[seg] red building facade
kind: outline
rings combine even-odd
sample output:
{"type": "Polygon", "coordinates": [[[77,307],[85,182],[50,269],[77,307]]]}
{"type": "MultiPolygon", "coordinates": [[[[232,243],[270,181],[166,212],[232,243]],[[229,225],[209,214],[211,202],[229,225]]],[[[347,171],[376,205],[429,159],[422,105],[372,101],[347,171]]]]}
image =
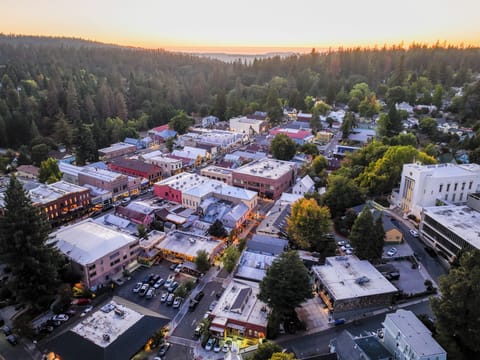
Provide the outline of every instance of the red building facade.
{"type": "Polygon", "coordinates": [[[148,179],[150,185],[161,179],[162,173],[161,168],[153,164],[142,162],[144,161],[133,159],[117,159],[113,161],[108,164],[109,169],[126,175],[140,177],[148,179]]]}

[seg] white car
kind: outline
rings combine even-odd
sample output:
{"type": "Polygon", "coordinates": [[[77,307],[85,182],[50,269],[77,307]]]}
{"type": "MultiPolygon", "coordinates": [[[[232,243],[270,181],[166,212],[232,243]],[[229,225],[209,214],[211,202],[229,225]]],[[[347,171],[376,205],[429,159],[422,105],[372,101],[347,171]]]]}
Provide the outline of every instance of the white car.
{"type": "Polygon", "coordinates": [[[395,255],[397,253],[397,249],[393,247],[391,248],[387,251],[387,255],[391,257],[395,255]]]}
{"type": "Polygon", "coordinates": [[[167,298],[168,298],[169,294],[168,292],[163,292],[161,296],[160,301],[162,303],[166,302],[167,298]]]}
{"type": "Polygon", "coordinates": [[[137,283],[136,284],[132,290],[132,292],[137,293],[138,293],[141,288],[143,284],[144,283],[139,282],[137,283]]]}
{"type": "Polygon", "coordinates": [[[93,310],[93,306],[88,306],[88,307],[84,309],[82,313],[79,315],[82,317],[86,315],[91,311],[93,310]]]}
{"type": "Polygon", "coordinates": [[[205,346],[205,350],[207,351],[211,351],[214,345],[215,339],[212,337],[210,337],[207,342],[205,346]]]}
{"type": "Polygon", "coordinates": [[[416,238],[417,237],[419,237],[419,235],[418,231],[417,231],[414,229],[410,229],[410,231],[409,231],[412,236],[416,238]]]}
{"type": "Polygon", "coordinates": [[[180,297],[176,297],[173,304],[173,308],[179,308],[181,304],[183,299],[180,297]]]}
{"type": "Polygon", "coordinates": [[[68,321],[69,317],[68,315],[64,314],[59,314],[52,317],[53,322],[54,321],[59,321],[63,322],[68,321]]]}

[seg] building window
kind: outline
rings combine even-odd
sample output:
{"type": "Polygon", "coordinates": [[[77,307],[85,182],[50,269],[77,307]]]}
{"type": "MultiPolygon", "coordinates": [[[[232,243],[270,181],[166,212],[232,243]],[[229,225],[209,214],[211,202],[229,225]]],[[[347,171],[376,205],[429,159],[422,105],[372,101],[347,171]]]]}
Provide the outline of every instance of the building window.
{"type": "Polygon", "coordinates": [[[459,201],[462,201],[463,199],[463,193],[460,193],[459,201]]]}
{"type": "Polygon", "coordinates": [[[466,182],[462,183],[461,191],[462,189],[462,191],[466,189],[465,188],[466,183],[464,183],[466,182]]]}
{"type": "Polygon", "coordinates": [[[471,190],[472,189],[473,181],[470,181],[469,184],[469,190],[471,190]]]}
{"type": "Polygon", "coordinates": [[[441,193],[443,188],[443,184],[440,184],[439,187],[439,193],[441,193]]]}
{"type": "Polygon", "coordinates": [[[455,195],[455,192],[452,196],[452,202],[455,202],[456,193],[455,195]]]}
{"type": "Polygon", "coordinates": [[[450,184],[447,184],[446,192],[447,190],[447,193],[450,189],[450,184]]]}
{"type": "Polygon", "coordinates": [[[454,191],[456,191],[458,186],[458,183],[455,183],[454,186],[454,191]]]}

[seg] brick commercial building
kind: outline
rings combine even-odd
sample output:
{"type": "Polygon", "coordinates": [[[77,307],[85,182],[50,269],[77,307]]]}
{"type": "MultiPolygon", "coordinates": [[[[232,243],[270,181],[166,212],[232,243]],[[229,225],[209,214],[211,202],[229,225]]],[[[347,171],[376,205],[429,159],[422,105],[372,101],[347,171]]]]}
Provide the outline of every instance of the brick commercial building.
{"type": "Polygon", "coordinates": [[[43,184],[29,191],[30,198],[35,206],[40,207],[47,216],[52,225],[56,226],[84,215],[89,210],[90,200],[90,192],[88,188],[83,187],[68,183],[62,180],[52,184],[43,184]]]}
{"type": "Polygon", "coordinates": [[[79,185],[88,184],[98,188],[112,192],[113,201],[117,201],[119,198],[129,196],[129,180],[128,176],[111,171],[93,167],[84,167],[78,174],[78,181],[79,185]]]}
{"type": "Polygon", "coordinates": [[[296,175],[296,164],[292,162],[266,158],[261,160],[247,164],[243,166],[233,170],[232,174],[233,180],[233,185],[257,192],[261,196],[274,199],[278,199],[282,193],[287,191],[294,184],[296,175]]]}
{"type": "Polygon", "coordinates": [[[161,168],[153,164],[150,164],[140,160],[132,159],[121,158],[114,160],[107,165],[112,170],[126,175],[135,176],[147,179],[149,182],[149,184],[152,184],[160,179],[162,174],[161,168]]]}
{"type": "Polygon", "coordinates": [[[320,296],[328,306],[330,313],[333,318],[348,317],[355,317],[367,311],[389,306],[392,302],[393,297],[399,290],[387,280],[371,263],[366,260],[359,260],[355,255],[345,256],[327,257],[324,265],[311,267],[313,272],[317,289],[320,296]]]}

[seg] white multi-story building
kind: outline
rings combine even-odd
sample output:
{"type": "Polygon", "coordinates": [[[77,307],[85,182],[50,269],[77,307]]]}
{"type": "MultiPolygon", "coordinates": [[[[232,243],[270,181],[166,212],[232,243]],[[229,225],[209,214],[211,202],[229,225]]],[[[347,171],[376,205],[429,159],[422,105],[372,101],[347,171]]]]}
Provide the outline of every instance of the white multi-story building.
{"type": "Polygon", "coordinates": [[[400,188],[395,200],[396,204],[407,214],[412,214],[420,218],[423,207],[429,207],[441,204],[449,205],[466,203],[468,194],[480,191],[480,165],[474,164],[469,164],[457,165],[451,164],[423,165],[415,163],[413,164],[405,164],[402,171],[400,188]]]}
{"type": "Polygon", "coordinates": [[[403,360],[447,360],[447,352],[435,341],[430,332],[416,316],[413,312],[401,309],[393,313],[387,315],[383,323],[384,329],[384,346],[394,355],[394,359],[403,360]]]}
{"type": "Polygon", "coordinates": [[[258,134],[262,133],[266,130],[266,126],[265,121],[256,119],[248,118],[245,116],[241,117],[237,117],[229,119],[230,130],[236,132],[244,134],[246,136],[253,134],[258,134]]]}
{"type": "Polygon", "coordinates": [[[429,245],[441,256],[451,263],[455,260],[458,253],[462,250],[480,249],[480,223],[478,219],[480,219],[480,198],[479,194],[468,194],[467,205],[455,206],[457,205],[428,207],[423,209],[422,216],[422,220],[420,224],[420,232],[425,243],[429,245]]]}

